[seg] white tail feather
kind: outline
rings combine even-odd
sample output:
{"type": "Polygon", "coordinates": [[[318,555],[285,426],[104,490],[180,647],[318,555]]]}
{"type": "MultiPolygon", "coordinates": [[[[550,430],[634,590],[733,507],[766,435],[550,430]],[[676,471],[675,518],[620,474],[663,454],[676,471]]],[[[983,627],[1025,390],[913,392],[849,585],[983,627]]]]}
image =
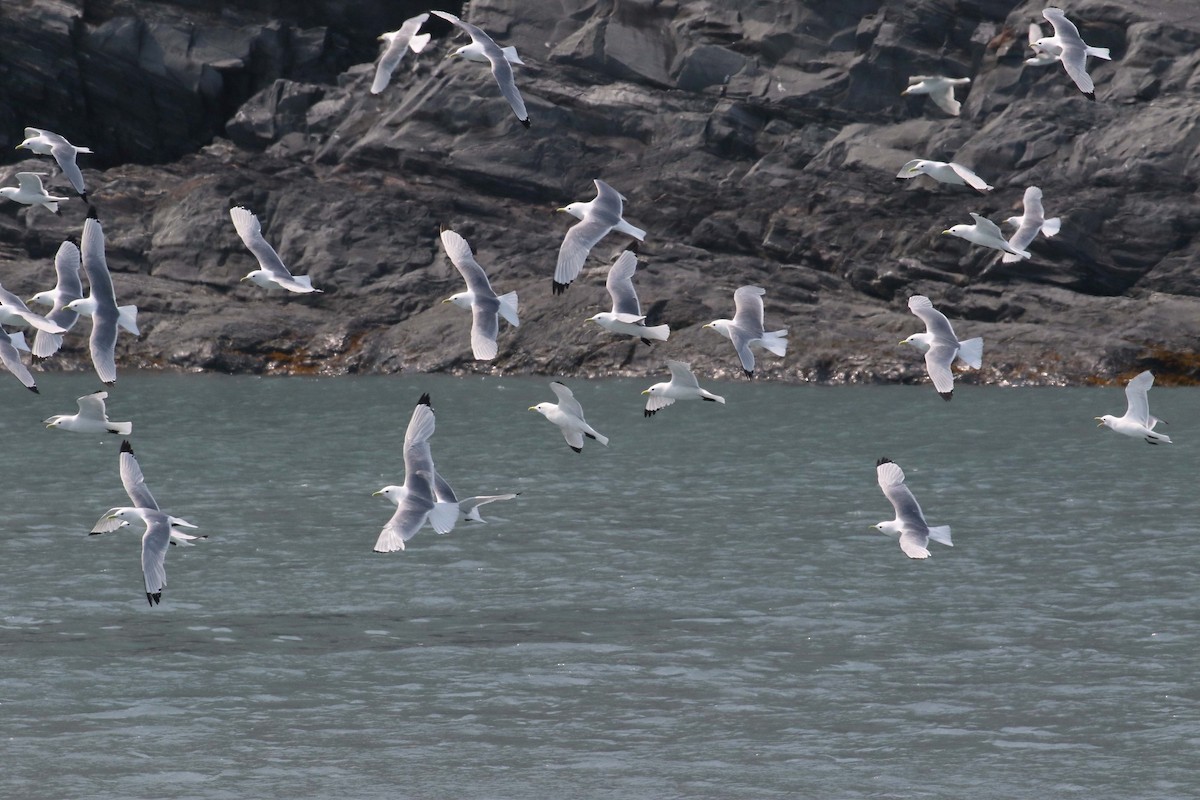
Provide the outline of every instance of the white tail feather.
{"type": "Polygon", "coordinates": [[[951,528],[948,526],[929,527],[929,538],[938,543],[948,546],[953,546],[951,539],[951,528]]]}
{"type": "Polygon", "coordinates": [[[430,512],[428,518],[431,525],[438,534],[446,534],[453,530],[458,519],[459,509],[457,502],[438,502],[430,512]]]}
{"type": "Polygon", "coordinates": [[[431,34],[419,34],[411,37],[409,44],[409,48],[415,53],[420,53],[425,49],[431,39],[431,34]]]}
{"type": "Polygon", "coordinates": [[[519,65],[524,65],[524,62],[519,57],[515,48],[510,46],[502,48],[503,55],[508,62],[519,65]]]}
{"type": "Polygon", "coordinates": [[[518,312],[518,299],[517,292],[514,291],[498,297],[500,304],[499,313],[508,323],[515,327],[519,327],[518,312]]]}
{"type": "Polygon", "coordinates": [[[1107,60],[1111,60],[1110,52],[1108,48],[1086,46],[1086,55],[1107,60]]]}
{"type": "Polygon", "coordinates": [[[126,305],[118,308],[118,326],[126,330],[134,335],[140,335],[140,331],[137,326],[136,319],[138,309],[136,305],[126,305]]]}
{"type": "Polygon", "coordinates": [[[131,434],[132,428],[131,422],[124,422],[122,423],[110,423],[108,428],[109,432],[122,435],[127,435],[131,434]]]}
{"type": "Polygon", "coordinates": [[[26,340],[23,332],[19,331],[15,331],[8,334],[11,343],[14,348],[20,351],[30,352],[30,349],[26,342],[26,340]]]}
{"type": "Polygon", "coordinates": [[[1061,228],[1061,219],[1057,217],[1045,219],[1040,231],[1047,237],[1052,237],[1059,233],[1061,228]]]}
{"type": "Polygon", "coordinates": [[[787,329],[783,329],[777,331],[769,332],[765,332],[762,339],[760,340],[763,347],[770,352],[778,356],[782,357],[786,355],[787,342],[785,337],[787,336],[787,329]]]}
{"type": "Polygon", "coordinates": [[[61,348],[62,342],[62,335],[58,334],[53,334],[43,331],[38,331],[35,337],[32,353],[39,358],[45,358],[51,356],[61,348]]]}
{"type": "Polygon", "coordinates": [[[644,327],[640,335],[644,338],[662,341],[668,340],[670,331],[668,325],[664,324],[658,326],[648,327],[644,327]]]}
{"type": "Polygon", "coordinates": [[[961,362],[974,369],[980,369],[982,361],[983,342],[982,338],[977,338],[961,341],[957,357],[961,362]]]}
{"type": "Polygon", "coordinates": [[[614,228],[615,231],[628,235],[640,241],[644,241],[646,233],[644,230],[635,227],[622,219],[614,228]]]}

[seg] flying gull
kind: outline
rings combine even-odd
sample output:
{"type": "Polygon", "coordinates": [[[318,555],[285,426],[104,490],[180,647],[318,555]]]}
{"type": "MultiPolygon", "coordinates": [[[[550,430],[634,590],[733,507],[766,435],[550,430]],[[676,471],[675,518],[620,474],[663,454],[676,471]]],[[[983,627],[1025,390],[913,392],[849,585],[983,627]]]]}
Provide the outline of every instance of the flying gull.
{"type": "Polygon", "coordinates": [[[69,302],[66,307],[82,315],[92,317],[92,330],[89,341],[90,352],[95,370],[103,383],[110,385],[116,382],[115,348],[119,327],[139,336],[139,331],[136,322],[137,306],[131,305],[118,307],[111,277],[106,263],[104,235],[100,221],[90,212],[84,223],[81,245],[82,266],[89,280],[89,293],[87,297],[69,302]]]}
{"type": "Polygon", "coordinates": [[[108,419],[105,401],[108,396],[107,391],[98,391],[93,393],[77,398],[78,413],[71,415],[55,415],[46,419],[44,423],[48,429],[57,428],[68,431],[83,433],[111,433],[123,435],[130,435],[132,428],[131,422],[112,422],[108,419]]]}
{"type": "Polygon", "coordinates": [[[650,345],[652,340],[667,341],[670,327],[665,324],[649,327],[645,323],[646,317],[641,313],[640,304],[632,280],[638,262],[633,252],[624,251],[610,269],[606,282],[606,288],[612,300],[612,311],[598,313],[587,319],[612,332],[640,338],[645,344],[650,345]]]}
{"type": "Polygon", "coordinates": [[[502,48],[493,41],[491,37],[478,27],[463,21],[453,14],[434,9],[432,13],[450,22],[469,34],[472,40],[470,44],[461,47],[449,55],[462,57],[467,60],[479,63],[489,63],[494,77],[502,94],[508,102],[523,126],[529,128],[531,124],[526,107],[519,91],[516,86],[511,64],[523,64],[512,47],[502,48]]]}
{"type": "Polygon", "coordinates": [[[597,198],[588,202],[575,202],[558,209],[582,220],[570,228],[564,238],[559,253],[552,285],[552,290],[555,295],[563,293],[572,281],[577,278],[590,251],[609,232],[615,230],[643,242],[646,232],[631,225],[623,219],[623,197],[614,189],[603,181],[596,178],[597,198]]]}
{"type": "Polygon", "coordinates": [[[906,485],[903,470],[890,459],[880,458],[877,462],[877,480],[883,492],[895,510],[895,519],[878,523],[872,527],[884,533],[899,537],[899,543],[903,552],[912,559],[925,559],[931,556],[927,546],[930,539],[948,546],[952,546],[950,526],[929,527],[918,503],[906,485]]]}
{"type": "Polygon", "coordinates": [[[905,163],[897,175],[897,179],[911,179],[923,174],[928,176],[939,182],[956,185],[967,185],[981,192],[989,192],[994,188],[965,166],[952,162],[944,162],[922,159],[914,159],[905,163]]]}
{"type": "Polygon", "coordinates": [[[450,260],[466,282],[467,291],[455,294],[443,301],[472,311],[471,344],[474,358],[478,360],[493,360],[497,354],[497,340],[500,315],[513,326],[519,326],[517,312],[518,300],[516,291],[500,296],[496,295],[483,269],[474,258],[469,245],[463,237],[451,230],[445,229],[440,233],[441,242],[450,260]]]}
{"type": "MultiPolygon", "coordinates": [[[[46,319],[67,330],[73,327],[79,316],[78,312],[67,307],[69,303],[83,298],[81,275],[81,257],[79,249],[73,242],[65,241],[60,247],[55,257],[56,285],[52,290],[37,292],[28,302],[52,305],[51,311],[46,315],[46,319]]],[[[35,336],[32,352],[34,357],[39,359],[49,357],[61,347],[62,335],[39,330],[35,336]]]]}
{"type": "Polygon", "coordinates": [[[171,538],[172,526],[179,526],[191,528],[197,527],[184,520],[164,513],[159,507],[145,483],[143,474],[128,440],[124,440],[121,445],[119,455],[120,474],[123,486],[133,505],[114,508],[105,513],[92,529],[91,536],[116,530],[135,519],[140,519],[146,525],[142,540],[141,556],[147,601],[151,606],[160,603],[162,592],[166,584],[165,557],[171,538]]]}
{"type": "Polygon", "coordinates": [[[89,148],[73,145],[59,134],[46,130],[26,126],[25,131],[26,140],[17,145],[17,149],[25,148],[36,154],[52,156],[77,193],[87,202],[88,201],[83,176],[76,162],[76,156],[80,153],[93,153],[89,148]]]}
{"type": "Polygon", "coordinates": [[[1116,432],[1127,436],[1144,438],[1149,444],[1171,443],[1171,438],[1153,430],[1161,420],[1149,414],[1148,401],[1148,390],[1152,387],[1154,380],[1152,373],[1148,369],[1129,381],[1125,390],[1128,405],[1125,414],[1119,418],[1109,415],[1094,418],[1099,422],[1098,427],[1108,427],[1116,432]]]}
{"type": "Polygon", "coordinates": [[[954,116],[959,116],[961,104],[954,97],[954,86],[967,85],[971,83],[971,78],[950,78],[943,76],[911,76],[908,80],[910,85],[900,94],[905,95],[912,95],[927,94],[940,109],[954,116]]]}
{"type": "Polygon", "coordinates": [[[1032,44],[1036,51],[1058,56],[1069,76],[1084,95],[1090,100],[1095,100],[1095,84],[1086,69],[1086,60],[1088,55],[1107,60],[1112,60],[1108,48],[1089,47],[1082,39],[1076,26],[1069,20],[1061,9],[1054,7],[1048,7],[1043,10],[1043,15],[1054,27],[1054,36],[1041,38],[1032,44]]]}
{"type": "MultiPolygon", "coordinates": [[[[1042,192],[1039,187],[1031,186],[1025,190],[1023,198],[1023,215],[1010,217],[1005,221],[1018,229],[1008,241],[1009,246],[1016,251],[1025,251],[1040,232],[1047,237],[1053,237],[1060,231],[1061,221],[1057,216],[1046,220],[1042,203],[1042,192]]],[[[1021,257],[1013,253],[1003,253],[1001,262],[1010,263],[1020,261],[1021,257]]]]}
{"type": "Polygon", "coordinates": [[[370,90],[372,94],[380,94],[388,85],[393,73],[409,49],[416,53],[422,52],[430,41],[430,34],[416,34],[420,27],[429,17],[429,13],[422,13],[405,21],[398,30],[382,34],[377,38],[385,43],[381,51],[373,83],[370,90]]]}
{"type": "Polygon", "coordinates": [[[259,269],[254,270],[243,277],[242,281],[249,280],[262,287],[269,287],[274,284],[294,293],[322,292],[324,290],[312,288],[310,276],[293,276],[286,267],[272,246],[263,238],[260,223],[255,215],[243,207],[239,206],[230,209],[230,216],[241,239],[245,245],[256,258],[259,264],[259,269]]]}
{"type": "Polygon", "coordinates": [[[9,371],[27,388],[35,393],[39,393],[35,380],[29,369],[20,360],[19,351],[30,351],[22,332],[8,332],[0,328],[0,362],[9,371]]]}
{"type": "Polygon", "coordinates": [[[554,381],[550,385],[559,400],[558,404],[542,402],[527,409],[539,412],[551,422],[559,427],[569,447],[576,452],[581,452],[585,436],[607,447],[609,439],[595,430],[585,421],[582,408],[569,388],[560,382],[554,381]]]}
{"type": "Polygon", "coordinates": [[[677,400],[687,400],[698,399],[725,404],[725,399],[700,387],[688,363],[668,359],[667,364],[672,377],[669,382],[655,384],[641,393],[648,396],[643,416],[649,418],[662,409],[673,404],[677,400]]]}
{"type": "Polygon", "coordinates": [[[25,172],[17,172],[16,176],[18,183],[17,187],[0,187],[0,196],[25,205],[39,205],[58,215],[62,215],[57,204],[70,198],[48,195],[42,183],[39,173],[25,172]]]}
{"type": "Polygon", "coordinates": [[[491,496],[476,496],[460,500],[453,489],[440,473],[435,473],[434,490],[436,499],[440,503],[452,503],[458,508],[458,520],[463,521],[471,521],[486,523],[479,511],[480,507],[494,502],[515,499],[520,493],[509,493],[491,496]]]}
{"type": "Polygon", "coordinates": [[[971,211],[970,215],[975,221],[974,225],[959,224],[942,231],[942,235],[952,235],[978,245],[994,249],[1026,259],[1033,257],[1029,251],[1015,248],[1005,239],[999,228],[994,222],[971,211]]]}
{"type": "Polygon", "coordinates": [[[938,394],[949,402],[953,392],[953,375],[951,366],[956,358],[969,367],[979,369],[981,365],[983,342],[982,338],[975,338],[963,341],[958,340],[948,319],[934,307],[928,297],[914,294],[908,301],[909,310],[926,324],[926,332],[914,334],[901,341],[900,344],[911,344],[924,354],[927,371],[938,394]]]}
{"type": "Polygon", "coordinates": [[[27,326],[42,331],[54,334],[61,334],[66,332],[65,328],[30,310],[18,296],[0,286],[0,324],[7,325],[27,326]]]}
{"type": "Polygon", "coordinates": [[[389,485],[375,492],[375,496],[382,495],[397,504],[396,510],[382,530],[374,547],[374,552],[387,553],[405,550],[406,543],[428,521],[438,533],[445,533],[453,529],[459,513],[457,504],[437,501],[434,489],[436,473],[429,443],[435,429],[435,417],[429,394],[421,395],[411,417],[405,434],[403,454],[405,476],[403,485],[389,485]]]}
{"type": "Polygon", "coordinates": [[[766,290],[756,286],[742,286],[734,292],[735,314],[733,319],[720,319],[707,323],[703,327],[712,328],[731,340],[738,354],[745,374],[752,379],[755,368],[755,357],[750,346],[756,344],[781,358],[786,355],[787,329],[764,332],[764,309],[762,297],[766,290]]]}

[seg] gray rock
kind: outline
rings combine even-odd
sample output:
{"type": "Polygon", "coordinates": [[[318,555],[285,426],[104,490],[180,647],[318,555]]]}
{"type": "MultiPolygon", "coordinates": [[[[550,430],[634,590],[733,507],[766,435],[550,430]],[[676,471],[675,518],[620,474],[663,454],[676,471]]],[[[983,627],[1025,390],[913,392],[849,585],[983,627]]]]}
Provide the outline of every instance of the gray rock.
{"type": "MultiPolygon", "coordinates": [[[[476,1],[464,14],[527,61],[515,72],[534,124],[522,129],[483,66],[442,59],[461,39],[438,21],[430,50],[407,60],[386,93],[368,94],[376,35],[419,10],[366,2],[361,19],[334,2],[296,2],[285,20],[204,3],[113,2],[104,18],[82,18],[67,4],[38,0],[9,12],[0,31],[0,118],[9,141],[28,123],[49,127],[97,150],[84,169],[107,234],[118,296],[141,305],[144,336],[121,340],[121,364],[257,372],[450,371],[645,374],[680,356],[705,374],[741,379],[725,340],[700,326],[731,311],[732,290],[750,282],[766,286],[767,323],[792,330],[787,359],[763,358],[765,378],[863,382],[924,380],[920,357],[891,343],[920,324],[905,308],[910,294],[926,293],[951,316],[960,336],[985,336],[985,368],[964,381],[1058,383],[1103,379],[1151,365],[1166,379],[1200,380],[1194,353],[1200,326],[1195,112],[1200,23],[1185,0],[1081,1],[1068,10],[1089,43],[1113,48],[1113,62],[1091,61],[1098,100],[1084,100],[1059,66],[1025,66],[1025,27],[1040,16],[1041,3],[993,0],[947,4],[931,0],[476,1]],[[672,327],[671,340],[651,348],[616,340],[582,321],[605,303],[606,266],[633,241],[614,233],[597,244],[579,280],[557,299],[547,286],[569,218],[553,209],[591,196],[600,177],[626,195],[625,217],[649,233],[639,249],[639,291],[648,310],[672,327]],[[443,223],[465,235],[500,291],[520,292],[522,326],[502,330],[495,364],[471,361],[466,314],[438,302],[461,287],[437,242],[443,223]],[[976,212],[998,221],[1017,213],[1027,185],[1042,187],[1047,213],[1064,218],[1060,236],[1034,240],[1032,261],[1011,264],[940,232],[976,212]],[[235,203],[252,208],[286,262],[326,293],[296,298],[238,282],[254,265],[227,217],[235,203]],[[965,162],[996,187],[992,193],[893,176],[914,156],[965,162]],[[959,119],[899,92],[920,71],[970,76],[959,119]]],[[[5,286],[23,293],[46,288],[57,243],[78,232],[85,208],[73,200],[59,219],[39,210],[0,204],[0,246],[7,257],[5,286]]],[[[86,368],[85,341],[73,335],[47,369],[86,368]]],[[[47,166],[17,155],[0,170],[47,166]]]]}

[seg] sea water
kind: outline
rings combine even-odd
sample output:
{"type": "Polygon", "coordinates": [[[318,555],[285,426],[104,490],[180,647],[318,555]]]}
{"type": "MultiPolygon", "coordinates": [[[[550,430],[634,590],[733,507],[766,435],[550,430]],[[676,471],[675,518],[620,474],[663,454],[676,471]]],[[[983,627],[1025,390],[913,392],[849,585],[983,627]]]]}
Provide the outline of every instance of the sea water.
{"type": "Polygon", "coordinates": [[[43,429],[41,418],[74,410],[74,397],[97,389],[89,376],[47,375],[36,398],[10,380],[0,392],[5,475],[0,490],[0,789],[11,798],[870,798],[1193,797],[1200,782],[1200,525],[1198,391],[1155,387],[1149,401],[1176,444],[1153,446],[1096,427],[1093,417],[1125,410],[1121,388],[1055,389],[960,388],[946,404],[928,387],[830,387],[701,382],[729,403],[680,402],[645,420],[639,392],[655,380],[566,381],[609,444],[570,451],[556,428],[527,407],[554,399],[545,379],[434,377],[273,378],[124,373],[108,400],[113,420],[133,420],[132,442],[149,487],[164,510],[198,524],[207,541],[170,549],[162,605],[147,606],[139,564],[140,525],[100,537],[85,534],[106,508],[127,503],[117,471],[119,438],[43,429]],[[435,464],[461,496],[521,492],[517,499],[483,507],[488,524],[462,523],[445,537],[425,528],[398,554],[371,552],[394,506],[371,492],[403,479],[402,440],[414,403],[428,391],[436,411],[435,464]],[[899,462],[930,523],[953,527],[954,548],[931,543],[932,558],[914,562],[869,525],[893,517],[874,475],[879,456],[899,462]]]}

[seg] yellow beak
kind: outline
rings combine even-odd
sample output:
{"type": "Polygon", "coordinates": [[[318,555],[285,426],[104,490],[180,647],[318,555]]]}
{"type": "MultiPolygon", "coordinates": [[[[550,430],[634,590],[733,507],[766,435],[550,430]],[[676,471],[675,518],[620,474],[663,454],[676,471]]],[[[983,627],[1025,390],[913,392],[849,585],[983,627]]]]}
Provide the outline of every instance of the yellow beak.
{"type": "Polygon", "coordinates": [[[641,391],[643,392],[640,393],[647,396],[650,392],[649,389],[641,391]]]}

